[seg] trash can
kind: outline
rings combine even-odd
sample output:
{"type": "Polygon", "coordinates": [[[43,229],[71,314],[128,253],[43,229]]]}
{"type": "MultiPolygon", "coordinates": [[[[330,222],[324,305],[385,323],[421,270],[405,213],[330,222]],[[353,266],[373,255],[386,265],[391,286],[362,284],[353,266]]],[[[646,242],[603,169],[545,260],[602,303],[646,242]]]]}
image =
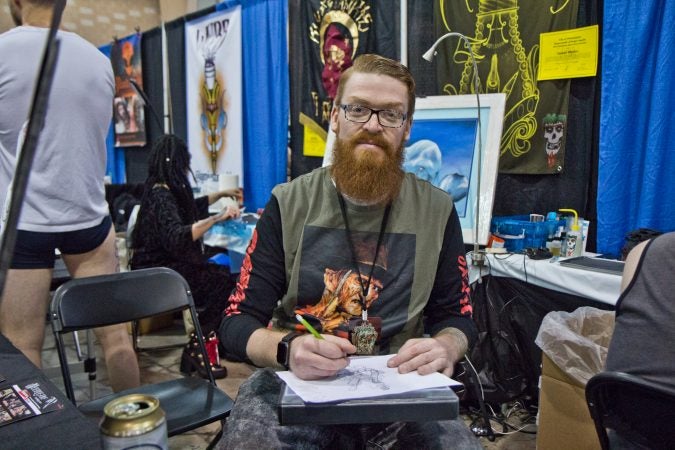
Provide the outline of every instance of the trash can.
{"type": "Polygon", "coordinates": [[[614,312],[590,307],[581,307],[570,313],[559,311],[550,312],[543,319],[535,342],[542,350],[542,372],[540,384],[537,443],[537,449],[553,450],[573,448],[579,450],[601,449],[585,398],[585,385],[590,378],[604,369],[607,351],[614,327],[614,312]]]}

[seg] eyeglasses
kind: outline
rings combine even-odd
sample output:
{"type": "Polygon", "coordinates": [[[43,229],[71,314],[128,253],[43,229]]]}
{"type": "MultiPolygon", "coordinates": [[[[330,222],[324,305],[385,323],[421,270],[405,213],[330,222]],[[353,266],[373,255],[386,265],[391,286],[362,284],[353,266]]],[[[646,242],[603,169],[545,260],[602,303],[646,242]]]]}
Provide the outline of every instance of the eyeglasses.
{"type": "Polygon", "coordinates": [[[374,109],[356,104],[342,104],[338,106],[344,110],[346,119],[353,122],[360,123],[364,123],[368,122],[373,114],[376,114],[379,124],[384,127],[391,128],[401,128],[408,115],[395,110],[385,109],[374,109]]]}

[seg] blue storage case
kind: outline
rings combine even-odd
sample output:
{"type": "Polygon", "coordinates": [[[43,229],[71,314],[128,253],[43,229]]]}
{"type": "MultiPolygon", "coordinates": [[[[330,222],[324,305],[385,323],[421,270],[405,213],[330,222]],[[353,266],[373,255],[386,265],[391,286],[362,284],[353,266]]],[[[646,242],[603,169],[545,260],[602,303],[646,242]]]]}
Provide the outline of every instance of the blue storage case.
{"type": "Polygon", "coordinates": [[[492,217],[490,232],[494,235],[504,239],[506,249],[511,252],[520,252],[526,248],[544,248],[549,235],[553,235],[560,225],[565,225],[565,220],[560,220],[537,222],[530,222],[529,215],[518,215],[514,216],[492,217]]]}

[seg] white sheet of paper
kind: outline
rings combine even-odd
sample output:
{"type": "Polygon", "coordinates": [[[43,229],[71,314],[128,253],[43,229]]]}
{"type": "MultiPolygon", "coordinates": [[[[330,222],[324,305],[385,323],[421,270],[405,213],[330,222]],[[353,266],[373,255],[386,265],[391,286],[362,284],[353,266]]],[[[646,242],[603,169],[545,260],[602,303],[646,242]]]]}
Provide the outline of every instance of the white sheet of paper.
{"type": "Polygon", "coordinates": [[[458,386],[460,383],[438,372],[423,376],[415,372],[400,375],[397,368],[388,368],[385,362],[395,355],[384,355],[382,356],[360,357],[350,357],[350,365],[333,377],[317,380],[303,380],[294,375],[291,371],[281,371],[276,374],[304,401],[310,403],[319,403],[382,396],[407,392],[422,389],[446,386],[458,386]]]}

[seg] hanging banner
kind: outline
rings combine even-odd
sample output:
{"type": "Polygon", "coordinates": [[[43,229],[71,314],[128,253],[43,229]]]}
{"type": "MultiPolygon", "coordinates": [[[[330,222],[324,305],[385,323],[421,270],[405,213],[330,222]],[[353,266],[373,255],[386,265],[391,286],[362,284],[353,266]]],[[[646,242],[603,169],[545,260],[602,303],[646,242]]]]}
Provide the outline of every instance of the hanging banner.
{"type": "MultiPolygon", "coordinates": [[[[540,47],[539,42],[541,33],[575,28],[579,0],[526,0],[480,1],[474,6],[458,1],[435,0],[434,20],[437,37],[451,31],[461,33],[468,37],[477,62],[481,93],[506,93],[507,99],[500,149],[499,172],[515,174],[556,174],[564,170],[567,115],[570,83],[569,79],[542,81],[537,79],[540,47]]],[[[437,61],[439,89],[447,95],[474,93],[474,73],[469,53],[463,42],[455,38],[448,38],[438,48],[437,61]]]]}
{"type": "Polygon", "coordinates": [[[186,23],[185,29],[186,51],[186,77],[188,144],[192,156],[191,167],[195,173],[239,175],[240,186],[243,186],[242,90],[241,23],[241,5],[232,8],[217,12],[186,23]]]}
{"type": "Polygon", "coordinates": [[[361,0],[348,2],[329,0],[292,0],[289,4],[291,95],[291,177],[296,177],[321,165],[324,151],[333,100],[335,96],[341,73],[352,65],[357,55],[365,53],[375,53],[398,60],[399,27],[398,22],[398,1],[361,0]]]}
{"type": "Polygon", "coordinates": [[[129,80],[133,80],[142,88],[143,84],[142,77],[141,54],[141,32],[122,39],[118,39],[113,42],[110,53],[110,57],[115,77],[115,86],[116,92],[113,106],[114,118],[115,147],[121,147],[142,146],[146,144],[146,136],[143,104],[140,96],[133,87],[129,80]]]}

